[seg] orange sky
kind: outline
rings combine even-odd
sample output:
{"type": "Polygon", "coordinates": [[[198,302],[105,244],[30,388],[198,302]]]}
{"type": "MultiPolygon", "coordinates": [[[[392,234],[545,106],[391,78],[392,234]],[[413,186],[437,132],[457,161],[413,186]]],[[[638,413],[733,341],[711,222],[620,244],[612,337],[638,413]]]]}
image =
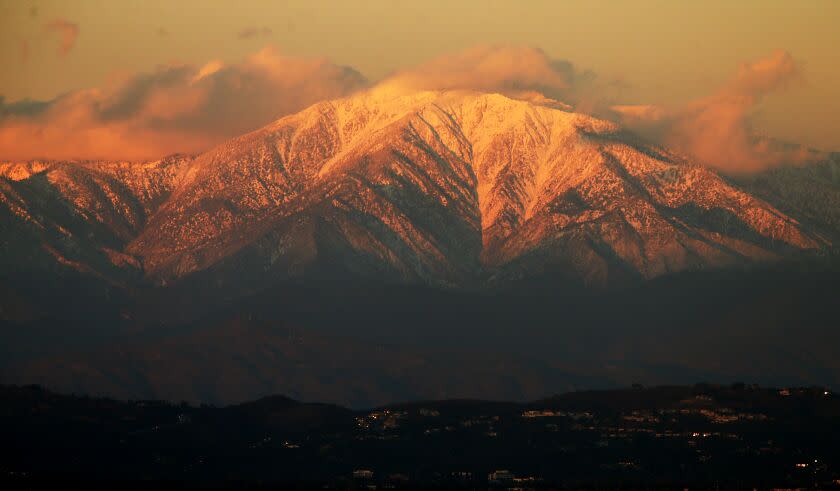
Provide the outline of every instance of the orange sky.
{"type": "MultiPolygon", "coordinates": [[[[797,63],[797,76],[748,107],[751,125],[757,133],[831,150],[840,150],[840,69],[835,48],[840,44],[840,1],[783,2],[760,0],[684,2],[660,1],[561,2],[443,1],[410,2],[374,1],[333,2],[303,1],[180,1],[0,0],[0,94],[7,104],[26,98],[45,100],[70,91],[96,89],[83,95],[95,107],[116,97],[109,87],[140,74],[160,73],[174,66],[206,67],[231,66],[238,84],[259,72],[260,86],[253,89],[254,98],[278,87],[296,94],[301,103],[340,93],[358,82],[337,72],[339,64],[353,67],[372,82],[436,57],[478,45],[524,46],[541,48],[550,58],[571,61],[579,74],[589,69],[614,103],[682,106],[717,93],[731,81],[743,63],[761,59],[781,49],[790,54],[797,63]],[[289,70],[292,63],[296,76],[328,77],[329,83],[312,92],[301,80],[291,83],[277,79],[289,70]],[[276,47],[265,65],[254,58],[266,44],[276,47]]],[[[212,98],[219,91],[232,90],[229,80],[219,76],[186,102],[167,85],[166,98],[202,107],[201,118],[220,114],[212,98]]],[[[62,124],[74,126],[88,115],[75,110],[62,114],[62,124]]],[[[151,104],[143,117],[160,119],[161,106],[151,104]]],[[[104,128],[91,126],[91,139],[96,140],[104,128]]],[[[24,131],[6,138],[26,138],[24,131]]],[[[190,129],[203,122],[189,120],[190,129]]],[[[244,129],[253,121],[239,121],[244,129]]],[[[195,148],[207,143],[198,138],[195,148]]]]}

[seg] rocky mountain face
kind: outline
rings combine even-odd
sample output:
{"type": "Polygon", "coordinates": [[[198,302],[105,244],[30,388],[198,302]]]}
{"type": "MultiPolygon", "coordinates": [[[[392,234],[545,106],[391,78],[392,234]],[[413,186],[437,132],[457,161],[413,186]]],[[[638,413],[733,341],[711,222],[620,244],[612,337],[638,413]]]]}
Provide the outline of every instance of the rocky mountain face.
{"type": "MultiPolygon", "coordinates": [[[[156,162],[34,162],[0,164],[0,229],[3,237],[2,268],[7,271],[74,269],[120,283],[150,280],[162,286],[202,272],[221,282],[245,284],[258,278],[301,279],[315,271],[333,270],[382,281],[440,286],[479,287],[550,273],[598,286],[628,279],[647,279],[675,272],[769,260],[829,248],[836,237],[826,224],[815,224],[799,206],[766,181],[735,182],[662,149],[645,144],[612,123],[544,105],[500,95],[458,91],[405,93],[394,88],[380,87],[343,99],[323,102],[194,157],[173,156],[156,162]]],[[[823,200],[829,205],[838,197],[827,189],[823,200]]]]}
{"type": "Polygon", "coordinates": [[[142,163],[116,162],[36,162],[0,164],[0,209],[0,227],[3,239],[2,269],[4,273],[32,273],[38,271],[60,274],[65,270],[80,272],[113,281],[123,280],[127,274],[136,274],[143,270],[138,258],[125,253],[124,249],[145,226],[148,219],[168,197],[177,181],[177,175],[190,158],[174,156],[155,162],[142,163]]]}
{"type": "Polygon", "coordinates": [[[827,238],[835,245],[840,241],[840,153],[833,153],[824,160],[815,164],[773,168],[763,172],[739,177],[736,182],[750,193],[767,201],[786,213],[797,217],[804,226],[827,238]]]}

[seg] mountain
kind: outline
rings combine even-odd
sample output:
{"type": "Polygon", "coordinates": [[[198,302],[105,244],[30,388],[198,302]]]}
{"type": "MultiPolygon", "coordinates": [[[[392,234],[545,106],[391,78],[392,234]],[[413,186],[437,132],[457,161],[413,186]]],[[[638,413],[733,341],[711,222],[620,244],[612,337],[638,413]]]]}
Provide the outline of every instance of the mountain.
{"type": "Polygon", "coordinates": [[[0,164],[0,200],[3,212],[0,216],[0,228],[4,236],[2,267],[4,272],[20,270],[29,271],[58,265],[107,278],[114,268],[142,269],[138,260],[124,252],[125,247],[145,226],[149,218],[170,195],[178,179],[179,172],[191,158],[174,156],[159,161],[144,163],[118,162],[33,162],[0,164]]]}
{"type": "Polygon", "coordinates": [[[611,122],[572,112],[554,101],[465,91],[408,92],[388,84],[338,100],[323,102],[196,156],[172,156],[152,162],[8,162],[0,165],[0,383],[38,383],[68,391],[224,403],[248,400],[274,393],[359,406],[401,399],[468,397],[534,398],[559,390],[645,383],[692,383],[698,380],[755,381],[770,384],[840,384],[835,306],[840,296],[836,242],[840,239],[837,155],[817,165],[780,168],[749,176],[724,176],[629,134],[611,122]]]}
{"type": "MultiPolygon", "coordinates": [[[[514,400],[535,399],[552,392],[645,384],[680,384],[695,381],[742,382],[781,385],[823,385],[840,390],[836,305],[840,300],[840,270],[795,271],[787,267],[768,270],[728,270],[669,275],[623,289],[603,291],[526,284],[509,291],[473,292],[346,282],[274,288],[243,301],[226,302],[195,321],[172,322],[167,310],[148,308],[154,315],[141,325],[139,311],[133,311],[133,324],[119,316],[101,321],[103,334],[94,338],[90,313],[72,325],[64,317],[44,326],[36,323],[0,325],[0,383],[38,383],[64,392],[98,394],[127,399],[147,398],[230,404],[280,392],[297,399],[326,401],[360,408],[401,400],[496,397],[514,400]],[[54,343],[53,351],[43,351],[47,342],[54,343]]],[[[192,295],[183,303],[167,304],[165,308],[181,310],[192,301],[206,308],[207,297],[192,295]]]]}
{"type": "Polygon", "coordinates": [[[840,239],[840,153],[832,153],[824,160],[808,165],[786,166],[772,168],[759,173],[737,177],[738,184],[752,194],[770,203],[791,216],[796,216],[803,225],[837,244],[840,239]]]}
{"type": "Polygon", "coordinates": [[[474,288],[551,273],[574,281],[601,286],[676,272],[770,260],[828,248],[833,237],[820,227],[810,227],[734,182],[663,149],[645,144],[608,121],[502,95],[460,91],[406,92],[386,85],[345,98],[321,103],[192,158],[174,157],[153,163],[31,163],[2,165],[3,235],[21,238],[4,243],[5,268],[54,263],[121,282],[137,274],[162,286],[202,272],[210,283],[249,287],[263,282],[339,273],[388,282],[474,288]]]}

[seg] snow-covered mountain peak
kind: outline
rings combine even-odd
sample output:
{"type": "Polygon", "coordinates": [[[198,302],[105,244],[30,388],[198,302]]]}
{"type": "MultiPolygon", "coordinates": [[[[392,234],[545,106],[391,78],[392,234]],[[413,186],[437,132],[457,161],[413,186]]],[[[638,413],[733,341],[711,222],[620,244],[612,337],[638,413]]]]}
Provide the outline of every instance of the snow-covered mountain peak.
{"type": "MultiPolygon", "coordinates": [[[[399,281],[454,284],[496,281],[560,270],[589,282],[607,283],[615,276],[651,277],[675,271],[781,257],[797,251],[827,247],[827,241],[766,202],[738,188],[714,172],[626,134],[617,124],[569,111],[560,103],[524,94],[503,94],[456,90],[411,92],[385,84],[341,99],[321,102],[175,165],[133,165],[129,171],[109,171],[113,179],[141,183],[105,196],[129,196],[143,204],[118,235],[128,240],[123,252],[139,259],[146,274],[159,278],[180,277],[245,261],[248,268],[283,277],[304,275],[308,267],[339,264],[357,274],[379,276],[399,281]],[[154,181],[159,190],[143,199],[131,195],[154,181]],[[160,176],[143,182],[141,175],[160,176]]],[[[37,168],[6,166],[3,174],[25,179],[37,168]]],[[[100,209],[93,191],[74,205],[85,211],[100,209]]],[[[58,186],[66,196],[79,196],[78,176],[58,186]]]]}

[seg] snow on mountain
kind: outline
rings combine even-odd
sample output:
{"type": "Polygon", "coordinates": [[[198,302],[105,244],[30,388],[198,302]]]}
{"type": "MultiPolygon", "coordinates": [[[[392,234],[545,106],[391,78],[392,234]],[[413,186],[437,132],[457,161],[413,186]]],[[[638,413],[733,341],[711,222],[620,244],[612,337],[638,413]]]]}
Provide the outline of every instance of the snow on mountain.
{"type": "Polygon", "coordinates": [[[338,268],[363,276],[409,283],[468,286],[557,272],[594,284],[608,284],[615,278],[649,278],[672,272],[766,260],[831,246],[829,239],[716,173],[662,149],[643,143],[613,123],[570,112],[552,101],[464,91],[405,92],[385,85],[342,99],[319,103],[193,158],[174,158],[152,163],[37,163],[0,165],[4,220],[11,228],[23,222],[39,228],[50,210],[36,210],[37,194],[22,198],[17,188],[34,179],[45,179],[44,188],[60,195],[74,213],[108,231],[107,248],[137,261],[150,279],[169,281],[205,270],[230,271],[232,281],[245,281],[249,274],[286,278],[305,276],[311,269],[338,268]]]}

